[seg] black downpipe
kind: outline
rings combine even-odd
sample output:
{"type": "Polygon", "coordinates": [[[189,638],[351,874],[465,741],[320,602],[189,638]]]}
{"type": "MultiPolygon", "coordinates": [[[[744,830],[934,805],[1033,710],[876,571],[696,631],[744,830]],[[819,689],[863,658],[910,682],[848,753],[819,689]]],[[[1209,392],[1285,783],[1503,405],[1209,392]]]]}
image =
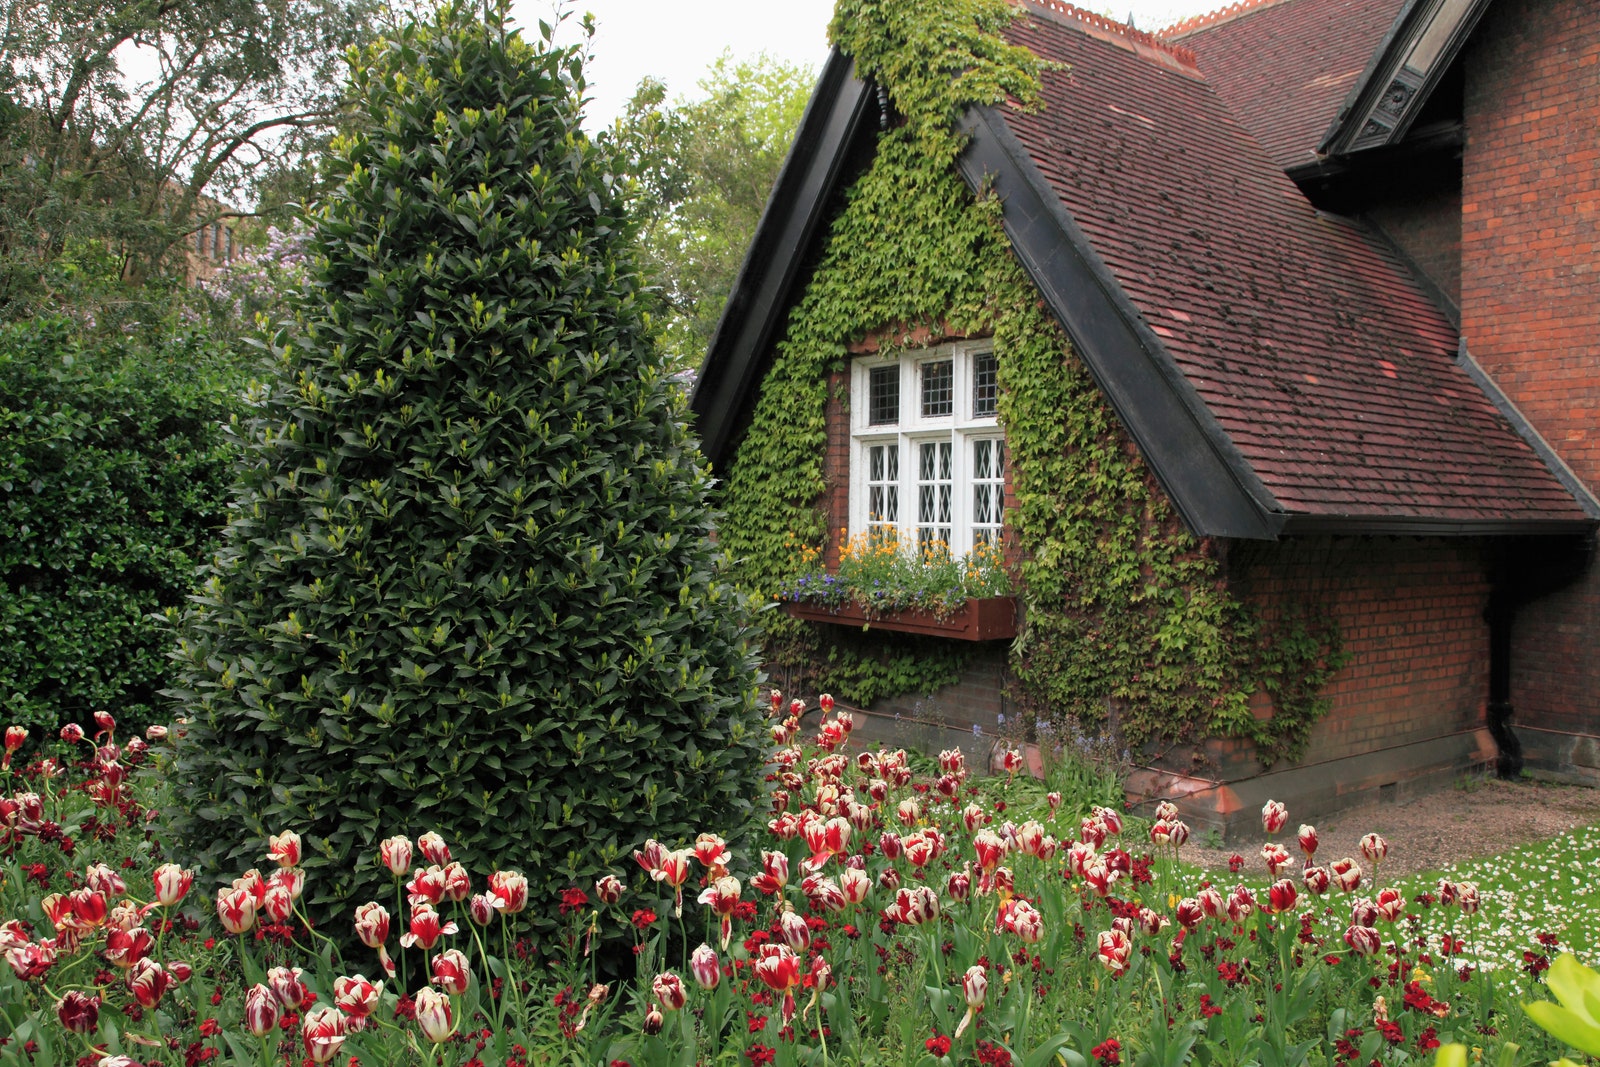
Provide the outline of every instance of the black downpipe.
{"type": "Polygon", "coordinates": [[[1489,695],[1487,707],[1487,727],[1498,748],[1496,767],[1498,776],[1503,779],[1515,779],[1520,777],[1524,764],[1521,742],[1511,728],[1513,709],[1511,698],[1511,639],[1515,613],[1515,604],[1504,573],[1506,551],[1497,551],[1496,572],[1486,613],[1489,632],[1489,695]]]}

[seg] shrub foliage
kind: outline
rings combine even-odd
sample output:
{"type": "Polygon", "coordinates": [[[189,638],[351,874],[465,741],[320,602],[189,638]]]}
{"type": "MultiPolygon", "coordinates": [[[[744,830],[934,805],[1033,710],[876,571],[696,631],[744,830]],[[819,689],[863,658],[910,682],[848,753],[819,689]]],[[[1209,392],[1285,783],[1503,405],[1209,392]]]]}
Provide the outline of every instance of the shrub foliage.
{"type": "Polygon", "coordinates": [[[0,693],[11,721],[50,730],[65,721],[84,720],[95,710],[110,710],[137,728],[152,720],[167,682],[169,635],[150,615],[183,602],[193,588],[195,570],[214,550],[224,519],[232,456],[221,427],[238,403],[225,383],[212,385],[194,375],[198,342],[174,340],[148,351],[113,341],[82,341],[64,320],[46,319],[0,327],[0,693]]]}
{"type": "Polygon", "coordinates": [[[270,340],[280,371],[258,400],[238,503],[222,552],[182,626],[180,700],[194,720],[177,765],[185,849],[213,871],[254,864],[263,831],[293,828],[304,835],[314,906],[389,895],[393,881],[377,864],[376,843],[390,834],[440,831],[470,871],[502,861],[527,871],[536,903],[603,871],[649,834],[673,838],[746,819],[762,754],[743,602],[717,584],[705,469],[651,336],[617,184],[578,127],[583,74],[576,51],[530,45],[505,29],[503,3],[483,23],[458,4],[372,48],[354,64],[352,93],[362,130],[336,145],[336,191],[314,220],[314,265],[295,325],[270,340]]]}

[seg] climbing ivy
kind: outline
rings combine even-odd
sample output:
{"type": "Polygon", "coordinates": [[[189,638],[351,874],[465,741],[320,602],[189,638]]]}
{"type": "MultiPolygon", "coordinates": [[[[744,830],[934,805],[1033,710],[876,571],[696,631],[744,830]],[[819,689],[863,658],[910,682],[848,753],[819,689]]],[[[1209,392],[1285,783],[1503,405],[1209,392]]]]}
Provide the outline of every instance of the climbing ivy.
{"type": "MultiPolygon", "coordinates": [[[[888,350],[909,348],[916,332],[993,337],[999,364],[999,414],[1010,450],[1016,506],[1008,521],[1021,555],[1018,577],[1028,625],[1011,652],[1019,699],[1039,716],[1114,725],[1130,745],[1228,735],[1250,738],[1264,763],[1301,752],[1311,723],[1327,709],[1319,691],[1343,660],[1333,623],[1264,619],[1228,594],[1215,548],[1185,531],[1125,432],[1011,252],[995,196],[970,192],[954,166],[963,145],[955,121],[968,106],[1012,99],[1027,108],[1037,99],[1041,60],[1000,36],[1016,9],[1005,0],[952,0],[923,4],[870,0],[840,0],[831,29],[834,41],[857,62],[857,74],[886,88],[897,120],[881,134],[872,165],[844,194],[802,297],[789,313],[748,432],[730,465],[722,539],[746,587],[769,595],[794,573],[793,537],[819,548],[828,532],[820,509],[829,375],[844,369],[849,344],[873,333],[888,350]],[[1252,714],[1248,697],[1260,688],[1275,696],[1274,714],[1264,721],[1252,714]]],[[[961,657],[907,657],[867,637],[844,644],[773,612],[766,623],[768,660],[787,671],[805,662],[818,684],[882,696],[931,690],[952,681],[961,657]]]]}

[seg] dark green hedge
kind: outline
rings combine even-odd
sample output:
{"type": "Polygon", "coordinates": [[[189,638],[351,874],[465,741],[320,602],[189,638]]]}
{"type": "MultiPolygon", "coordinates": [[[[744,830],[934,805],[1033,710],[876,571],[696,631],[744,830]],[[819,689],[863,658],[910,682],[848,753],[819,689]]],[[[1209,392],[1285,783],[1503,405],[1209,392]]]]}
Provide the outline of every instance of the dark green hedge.
{"type": "Polygon", "coordinates": [[[150,616],[185,599],[223,524],[232,454],[221,427],[238,405],[236,390],[196,375],[203,360],[198,341],[175,341],[155,352],[112,341],[84,342],[60,319],[0,326],[0,692],[4,722],[34,725],[47,733],[64,720],[84,721],[93,710],[106,709],[136,727],[160,716],[158,691],[166,686],[171,630],[150,616]]]}

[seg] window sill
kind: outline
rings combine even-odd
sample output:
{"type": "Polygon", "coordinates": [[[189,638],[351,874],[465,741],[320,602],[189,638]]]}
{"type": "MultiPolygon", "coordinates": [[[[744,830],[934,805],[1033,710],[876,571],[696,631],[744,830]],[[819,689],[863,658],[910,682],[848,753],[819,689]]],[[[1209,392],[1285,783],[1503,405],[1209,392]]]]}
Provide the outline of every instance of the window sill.
{"type": "Polygon", "coordinates": [[[800,602],[786,602],[782,607],[791,617],[817,623],[853,626],[866,630],[871,628],[941,637],[954,640],[983,641],[1014,638],[1018,630],[1018,604],[1015,597],[971,598],[952,613],[943,616],[926,609],[907,609],[879,614],[855,603],[832,607],[800,602]]]}

